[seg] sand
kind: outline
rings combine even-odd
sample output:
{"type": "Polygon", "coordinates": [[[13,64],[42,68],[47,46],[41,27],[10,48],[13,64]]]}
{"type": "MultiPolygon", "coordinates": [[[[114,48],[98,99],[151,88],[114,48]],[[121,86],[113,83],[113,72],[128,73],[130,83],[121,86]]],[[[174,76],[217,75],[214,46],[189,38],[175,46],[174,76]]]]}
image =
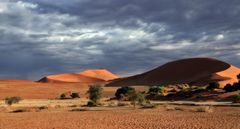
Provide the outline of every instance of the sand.
{"type": "Polygon", "coordinates": [[[239,123],[240,113],[240,109],[237,107],[216,107],[212,113],[203,112],[187,111],[176,110],[172,111],[168,111],[164,108],[160,108],[154,109],[138,109],[134,110],[130,108],[128,109],[115,109],[104,111],[81,111],[77,112],[63,111],[49,111],[37,112],[15,113],[0,113],[0,128],[3,129],[68,129],[107,129],[105,128],[114,129],[177,129],[181,128],[196,129],[204,128],[209,129],[225,129],[229,128],[234,129],[239,129],[240,127],[239,123]]]}
{"type": "MultiPolygon", "coordinates": [[[[85,97],[89,96],[86,93],[89,87],[88,86],[92,84],[86,83],[42,83],[30,81],[18,80],[0,80],[0,99],[3,99],[9,96],[18,96],[23,98],[24,99],[54,99],[60,96],[60,94],[71,91],[74,92],[78,92],[80,93],[80,97],[85,97]]],[[[104,87],[103,97],[114,97],[114,95],[118,87],[104,87]]],[[[141,91],[149,89],[147,88],[149,87],[141,86],[137,86],[134,88],[136,88],[141,91]]],[[[105,84],[99,84],[103,86],[105,84]]]]}

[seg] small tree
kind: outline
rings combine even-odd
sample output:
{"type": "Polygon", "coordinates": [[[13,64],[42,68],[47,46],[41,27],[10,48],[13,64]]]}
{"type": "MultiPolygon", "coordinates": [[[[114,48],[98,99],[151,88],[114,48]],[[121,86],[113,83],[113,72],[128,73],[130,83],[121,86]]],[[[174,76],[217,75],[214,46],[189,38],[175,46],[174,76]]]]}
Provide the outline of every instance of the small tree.
{"type": "Polygon", "coordinates": [[[209,90],[213,90],[217,88],[219,88],[220,84],[217,82],[210,82],[208,87],[205,89],[209,90]]]}
{"type": "Polygon", "coordinates": [[[127,87],[124,87],[118,88],[115,94],[116,98],[119,99],[123,98],[124,97],[128,96],[129,93],[131,93],[135,92],[135,89],[131,87],[125,86],[127,87]]]}
{"type": "Polygon", "coordinates": [[[145,94],[140,92],[136,93],[135,91],[133,92],[128,93],[129,95],[129,99],[134,106],[135,109],[136,105],[137,104],[144,105],[142,104],[146,103],[145,94]]]}
{"type": "Polygon", "coordinates": [[[97,105],[98,104],[100,99],[101,99],[102,95],[103,89],[100,85],[91,85],[90,84],[89,89],[87,92],[89,95],[89,99],[95,103],[97,105]]]}
{"type": "Polygon", "coordinates": [[[17,103],[21,100],[23,100],[19,97],[13,96],[15,97],[9,97],[5,98],[5,103],[9,105],[10,106],[13,104],[17,103]]]}

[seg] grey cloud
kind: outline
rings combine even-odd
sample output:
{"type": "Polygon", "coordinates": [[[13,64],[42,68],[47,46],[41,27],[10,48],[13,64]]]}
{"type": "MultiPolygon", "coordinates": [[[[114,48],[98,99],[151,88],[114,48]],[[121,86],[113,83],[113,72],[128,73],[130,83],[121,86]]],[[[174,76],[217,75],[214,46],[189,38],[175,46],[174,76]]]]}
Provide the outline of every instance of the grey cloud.
{"type": "Polygon", "coordinates": [[[153,0],[106,0],[102,1],[88,0],[73,0],[69,1],[63,0],[27,0],[20,2],[13,0],[5,0],[0,2],[0,7],[7,5],[7,9],[0,12],[0,60],[5,60],[0,65],[0,77],[11,76],[18,78],[37,78],[42,75],[48,73],[53,73],[77,71],[89,68],[101,67],[105,67],[116,73],[125,74],[139,73],[173,60],[183,58],[205,56],[215,57],[231,63],[240,67],[239,57],[239,35],[240,28],[239,19],[240,15],[239,0],[234,0],[230,1],[224,0],[153,0]]]}

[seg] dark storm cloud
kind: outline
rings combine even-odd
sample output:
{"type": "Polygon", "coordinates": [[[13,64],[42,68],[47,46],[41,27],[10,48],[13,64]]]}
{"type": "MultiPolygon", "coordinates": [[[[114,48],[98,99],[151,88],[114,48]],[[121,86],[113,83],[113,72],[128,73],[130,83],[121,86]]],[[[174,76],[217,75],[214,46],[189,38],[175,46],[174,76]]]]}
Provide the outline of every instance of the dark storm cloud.
{"type": "Polygon", "coordinates": [[[191,57],[205,56],[218,58],[231,63],[240,67],[240,42],[239,34],[240,30],[240,0],[234,0],[150,0],[106,0],[102,1],[90,0],[73,0],[69,1],[63,0],[27,0],[23,1],[11,0],[0,1],[0,58],[2,62],[0,65],[0,77],[10,77],[35,79],[42,75],[53,73],[77,71],[89,68],[104,67],[109,69],[116,73],[125,74],[131,74],[146,71],[172,60],[191,57]]]}

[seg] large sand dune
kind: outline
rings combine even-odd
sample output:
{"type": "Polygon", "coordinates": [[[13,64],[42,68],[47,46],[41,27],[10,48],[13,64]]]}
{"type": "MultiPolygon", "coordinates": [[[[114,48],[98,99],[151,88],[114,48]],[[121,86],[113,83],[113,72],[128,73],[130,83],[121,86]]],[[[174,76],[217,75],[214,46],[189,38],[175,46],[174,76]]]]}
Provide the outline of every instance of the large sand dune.
{"type": "Polygon", "coordinates": [[[99,83],[114,79],[119,78],[119,76],[114,74],[110,72],[105,69],[90,69],[92,70],[88,70],[77,73],[67,73],[61,74],[51,75],[44,77],[43,78],[38,81],[40,82],[69,82],[86,83],[99,83]]]}
{"type": "Polygon", "coordinates": [[[191,58],[189,59],[184,59],[171,62],[165,64],[157,68],[145,73],[129,77],[124,78],[116,79],[109,83],[108,86],[121,86],[142,85],[149,85],[170,84],[179,84],[186,83],[194,85],[198,85],[201,86],[206,85],[210,82],[215,81],[219,81],[221,85],[222,86],[223,86],[227,83],[233,83],[237,81],[236,75],[240,73],[240,69],[236,67],[222,61],[214,59],[208,58],[191,58]]]}

